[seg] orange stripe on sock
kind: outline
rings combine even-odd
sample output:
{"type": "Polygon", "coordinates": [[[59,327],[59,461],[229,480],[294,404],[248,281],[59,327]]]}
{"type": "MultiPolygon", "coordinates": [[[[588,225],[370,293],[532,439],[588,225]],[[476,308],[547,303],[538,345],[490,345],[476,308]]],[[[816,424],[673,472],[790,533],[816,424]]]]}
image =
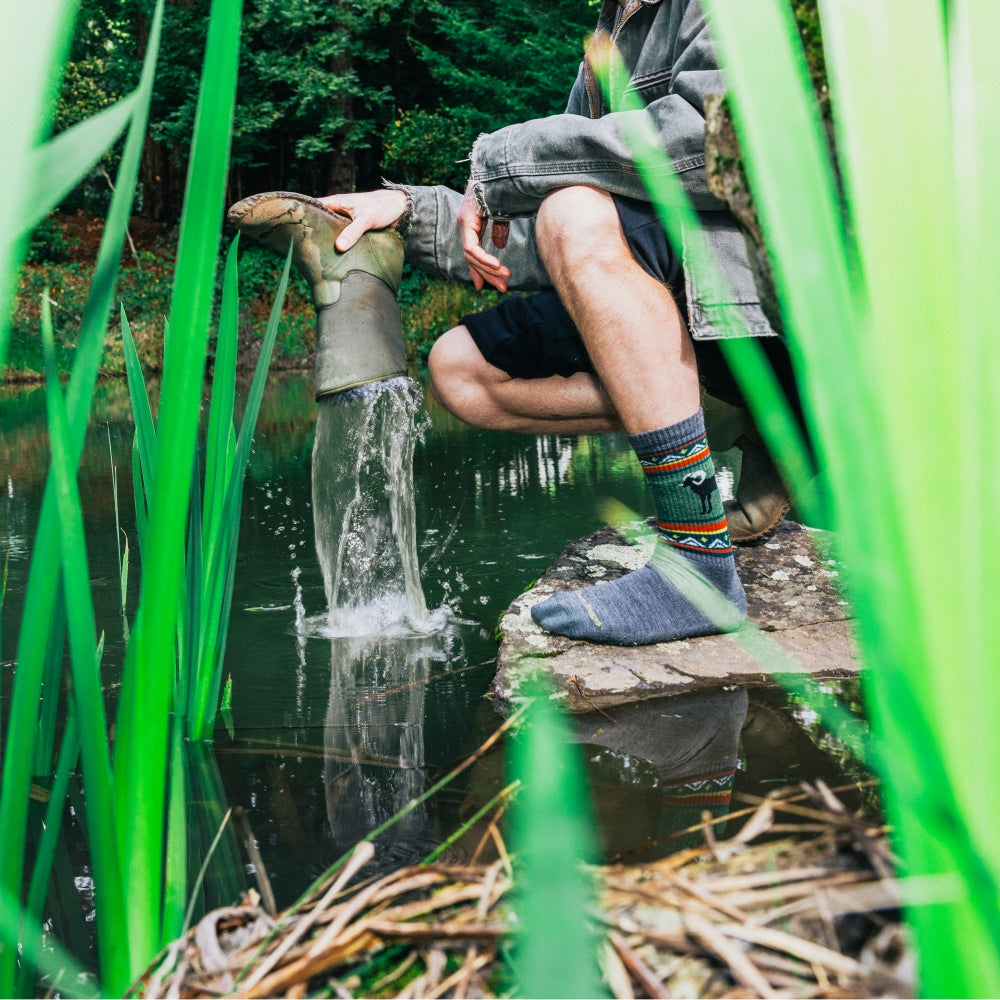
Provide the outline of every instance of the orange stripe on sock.
{"type": "Polygon", "coordinates": [[[683,459],[674,462],[642,467],[644,472],[648,474],[652,473],[656,474],[681,469],[701,462],[710,455],[710,450],[706,447],[705,449],[683,459]]]}
{"type": "Polygon", "coordinates": [[[727,519],[724,517],[715,522],[699,524],[680,524],[657,521],[657,525],[661,530],[671,532],[685,532],[693,534],[720,534],[728,529],[727,519]]]}

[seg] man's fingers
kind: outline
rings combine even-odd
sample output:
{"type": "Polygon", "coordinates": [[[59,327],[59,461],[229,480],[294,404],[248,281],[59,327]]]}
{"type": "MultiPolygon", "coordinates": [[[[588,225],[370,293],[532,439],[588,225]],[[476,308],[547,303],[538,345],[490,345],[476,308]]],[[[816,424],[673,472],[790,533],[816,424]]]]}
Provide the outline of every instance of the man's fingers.
{"type": "Polygon", "coordinates": [[[466,249],[464,256],[468,263],[479,271],[485,276],[510,277],[510,270],[498,260],[499,259],[487,253],[477,245],[474,247],[466,249]]]}
{"type": "Polygon", "coordinates": [[[398,189],[384,189],[380,191],[331,195],[318,199],[328,210],[345,214],[351,217],[352,221],[342,232],[336,243],[337,249],[343,252],[351,248],[366,231],[390,228],[397,224],[406,209],[406,194],[398,189]]]}
{"type": "Polygon", "coordinates": [[[341,252],[345,252],[355,245],[362,235],[372,227],[364,221],[356,218],[340,233],[335,243],[336,248],[341,252]]]}
{"type": "Polygon", "coordinates": [[[497,259],[485,254],[480,250],[478,254],[466,252],[465,257],[470,269],[473,282],[477,290],[481,290],[484,282],[502,291],[507,291],[507,281],[511,273],[509,269],[500,263],[497,259]]]}
{"type": "MultiPolygon", "coordinates": [[[[488,284],[502,291],[506,291],[510,270],[501,263],[498,258],[486,252],[482,247],[487,227],[487,220],[478,205],[470,182],[458,212],[457,219],[464,257],[469,266],[471,279],[476,290],[481,290],[488,284]]],[[[509,222],[496,222],[492,224],[492,238],[495,248],[502,249],[506,244],[509,232],[509,222]]]]}

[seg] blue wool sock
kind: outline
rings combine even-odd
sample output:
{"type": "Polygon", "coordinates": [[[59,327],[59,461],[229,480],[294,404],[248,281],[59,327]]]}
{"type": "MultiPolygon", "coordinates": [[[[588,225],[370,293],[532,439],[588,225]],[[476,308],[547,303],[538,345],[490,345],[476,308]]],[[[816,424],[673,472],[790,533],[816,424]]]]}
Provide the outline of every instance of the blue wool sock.
{"type": "Polygon", "coordinates": [[[559,593],[532,607],[532,617],[544,630],[573,638],[622,645],[642,645],[738,629],[745,618],[746,604],[743,588],[736,574],[734,556],[705,433],[703,414],[699,412],[670,427],[628,436],[650,485],[657,519],[657,547],[647,565],[614,581],[587,588],[559,593]],[[697,576],[709,583],[714,590],[702,595],[697,576]]]}

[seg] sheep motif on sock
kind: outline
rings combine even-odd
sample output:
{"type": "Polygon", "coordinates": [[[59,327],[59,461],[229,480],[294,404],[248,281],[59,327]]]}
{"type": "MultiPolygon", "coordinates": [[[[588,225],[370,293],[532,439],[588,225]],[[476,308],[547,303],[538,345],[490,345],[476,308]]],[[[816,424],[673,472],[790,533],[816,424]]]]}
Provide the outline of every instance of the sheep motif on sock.
{"type": "Polygon", "coordinates": [[[711,498],[713,493],[717,492],[717,482],[714,474],[708,476],[703,470],[697,473],[689,474],[682,480],[682,486],[690,489],[701,499],[701,513],[709,513],[711,508],[711,498]]]}

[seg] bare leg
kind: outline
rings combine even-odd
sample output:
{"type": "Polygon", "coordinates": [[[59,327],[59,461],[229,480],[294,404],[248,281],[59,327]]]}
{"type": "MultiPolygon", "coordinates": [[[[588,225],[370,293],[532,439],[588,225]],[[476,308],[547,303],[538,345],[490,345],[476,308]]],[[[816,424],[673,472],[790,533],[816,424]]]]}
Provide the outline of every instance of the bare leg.
{"type": "Polygon", "coordinates": [[[700,397],[693,347],[669,289],[646,273],[634,260],[623,237],[611,197],[594,189],[576,186],[558,191],[544,201],[538,222],[539,246],[554,283],[579,329],[599,377],[584,372],[567,378],[515,379],[485,361],[464,325],[450,330],[435,343],[429,358],[431,390],[437,399],[463,420],[478,426],[530,433],[594,433],[622,429],[634,433],[672,424],[698,410],[700,397]]]}
{"type": "Polygon", "coordinates": [[[466,327],[459,326],[443,334],[435,343],[429,357],[430,389],[436,399],[467,423],[486,428],[538,434],[589,434],[621,429],[621,424],[602,385],[595,376],[582,372],[570,377],[555,376],[536,379],[513,378],[484,359],[466,327]]]}
{"type": "Polygon", "coordinates": [[[542,205],[536,228],[540,251],[554,284],[581,333],[592,362],[626,432],[636,433],[673,424],[699,409],[699,387],[693,345],[669,289],[648,274],[633,258],[622,235],[613,201],[608,194],[584,186],[556,190],[542,205]]]}
{"type": "Polygon", "coordinates": [[[617,212],[611,197],[592,188],[576,187],[559,190],[544,201],[535,227],[540,253],[555,286],[581,334],[601,384],[621,422],[647,476],[656,509],[659,541],[649,564],[615,581],[557,594],[531,608],[534,620],[550,632],[590,641],[630,644],[661,642],[739,627],[745,612],[745,594],[735,572],[732,548],[717,488],[705,431],[693,345],[669,289],[645,272],[632,257],[619,226],[617,212]]]}

